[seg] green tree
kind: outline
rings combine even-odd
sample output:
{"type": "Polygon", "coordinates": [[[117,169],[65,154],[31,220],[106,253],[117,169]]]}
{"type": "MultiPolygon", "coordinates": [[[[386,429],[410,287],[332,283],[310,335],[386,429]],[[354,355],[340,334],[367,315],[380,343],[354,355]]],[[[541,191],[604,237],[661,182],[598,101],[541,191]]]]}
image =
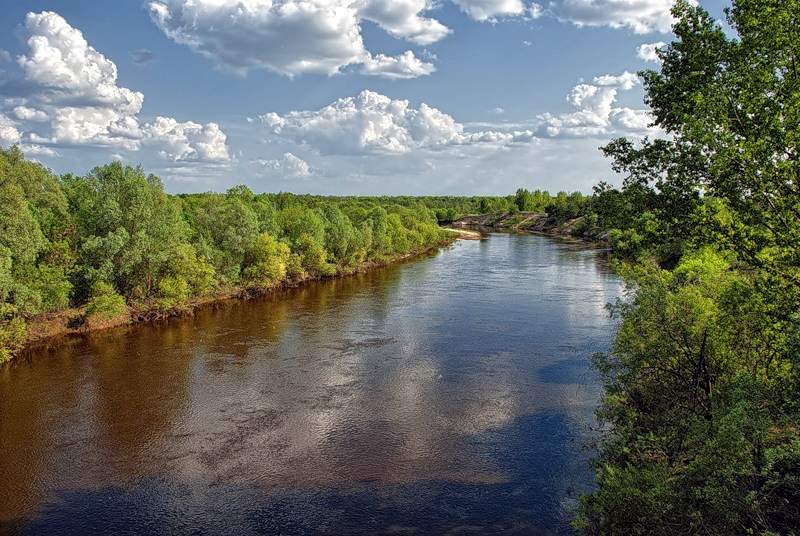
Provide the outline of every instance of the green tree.
{"type": "Polygon", "coordinates": [[[337,207],[327,206],[322,213],[325,220],[325,248],[330,254],[332,259],[336,261],[348,261],[355,252],[356,231],[350,219],[337,207]]]}
{"type": "Polygon", "coordinates": [[[291,252],[287,244],[278,241],[272,236],[266,233],[261,233],[249,248],[245,263],[244,276],[246,281],[261,287],[268,287],[285,279],[287,275],[287,265],[290,261],[291,252]]]}
{"type": "Polygon", "coordinates": [[[533,204],[533,200],[530,192],[526,189],[521,188],[516,191],[515,198],[515,202],[516,208],[520,211],[527,211],[531,209],[533,204]]]}
{"type": "Polygon", "coordinates": [[[90,297],[87,303],[86,310],[87,317],[90,319],[107,320],[123,314],[127,311],[125,300],[114,288],[111,284],[102,281],[98,281],[93,284],[90,297]]]}
{"type": "Polygon", "coordinates": [[[71,288],[68,278],[74,259],[67,242],[61,240],[67,231],[70,221],[65,198],[55,177],[41,165],[26,161],[16,146],[6,151],[0,150],[0,248],[5,264],[1,295],[3,302],[13,305],[13,310],[22,315],[29,315],[65,307],[69,304],[71,288]]]}
{"type": "Polygon", "coordinates": [[[614,309],[622,320],[612,352],[595,360],[604,377],[605,391],[600,416],[611,425],[597,463],[598,490],[584,497],[577,525],[590,534],[796,534],[800,523],[800,366],[800,198],[797,142],[800,137],[800,90],[798,74],[800,3],[796,0],[736,0],[727,14],[732,37],[702,9],[681,1],[674,6],[676,40],[660,52],[662,71],[643,73],[648,103],[652,108],[656,124],[670,134],[670,140],[614,141],[604,150],[614,161],[615,169],[627,175],[619,195],[604,188],[594,203],[606,221],[619,223],[618,240],[628,243],[631,251],[650,252],[667,270],[647,264],[621,270],[635,293],[614,309]]]}
{"type": "Polygon", "coordinates": [[[244,185],[231,188],[225,193],[167,195],[159,178],[118,162],[96,168],[84,178],[69,174],[57,179],[47,168],[25,159],[17,148],[0,151],[0,356],[6,360],[25,343],[26,320],[45,312],[85,305],[89,322],[103,321],[133,311],[184,309],[193,297],[221,288],[244,286],[269,287],[286,280],[296,281],[309,276],[331,276],[374,260],[380,261],[441,243],[443,239],[432,210],[441,206],[448,214],[468,210],[477,205],[476,199],[463,197],[412,198],[377,197],[369,198],[331,197],[287,194],[256,194],[244,185]]]}
{"type": "Polygon", "coordinates": [[[249,203],[253,199],[243,191],[232,189],[226,195],[208,194],[191,198],[196,202],[187,202],[184,211],[192,231],[193,242],[199,254],[211,262],[219,276],[227,283],[236,283],[239,279],[247,250],[258,234],[261,226],[257,215],[249,203]]]}
{"type": "Polygon", "coordinates": [[[74,213],[79,237],[79,260],[82,278],[81,291],[85,292],[97,281],[108,281],[122,294],[130,298],[145,298],[154,293],[160,278],[167,275],[173,251],[187,239],[188,229],[181,215],[179,203],[166,195],[159,179],[152,175],[146,176],[141,168],[136,168],[117,162],[94,169],[86,178],[67,177],[64,182],[68,197],[74,213]]]}

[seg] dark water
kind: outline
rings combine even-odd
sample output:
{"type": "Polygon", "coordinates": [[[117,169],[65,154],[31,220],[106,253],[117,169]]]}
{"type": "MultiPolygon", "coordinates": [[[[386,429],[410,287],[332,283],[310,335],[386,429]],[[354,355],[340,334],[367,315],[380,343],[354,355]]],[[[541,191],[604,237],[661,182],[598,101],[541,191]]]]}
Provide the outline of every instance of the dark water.
{"type": "Polygon", "coordinates": [[[592,481],[589,466],[592,414],[599,390],[588,360],[592,352],[608,348],[611,326],[603,307],[620,293],[620,285],[590,248],[539,237],[498,234],[483,242],[462,242],[434,256],[360,276],[311,285],[259,301],[232,304],[198,313],[195,318],[97,335],[57,350],[36,353],[0,370],[0,532],[32,534],[568,534],[568,510],[592,481]]]}

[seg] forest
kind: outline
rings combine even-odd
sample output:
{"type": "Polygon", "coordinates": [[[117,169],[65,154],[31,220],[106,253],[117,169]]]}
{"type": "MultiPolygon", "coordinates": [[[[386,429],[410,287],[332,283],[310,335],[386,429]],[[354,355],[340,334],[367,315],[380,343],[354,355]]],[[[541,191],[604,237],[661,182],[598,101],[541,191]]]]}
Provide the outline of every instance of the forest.
{"type": "Polygon", "coordinates": [[[229,289],[255,293],[282,284],[352,272],[371,263],[382,263],[448,243],[453,236],[439,228],[434,213],[424,203],[386,198],[315,197],[286,194],[255,194],[245,186],[235,187],[222,194],[167,195],[160,180],[138,168],[115,162],[95,169],[83,177],[68,174],[58,177],[37,162],[26,160],[17,147],[0,151],[0,362],[11,358],[26,341],[26,324],[39,315],[79,307],[78,321],[96,322],[127,314],[129,310],[151,312],[179,310],[194,298],[229,289]]]}
{"type": "Polygon", "coordinates": [[[57,175],[39,163],[27,159],[17,146],[0,152],[0,363],[22,350],[26,340],[26,326],[40,316],[75,308],[75,321],[92,325],[132,312],[149,318],[162,313],[179,313],[195,298],[231,291],[260,292],[280,284],[349,273],[375,263],[381,264],[451,242],[454,236],[440,227],[468,214],[531,211],[552,214],[556,219],[583,218],[590,206],[589,197],[576,193],[519,190],[512,196],[453,196],[345,197],[255,193],[243,185],[218,193],[168,195],[159,177],[147,174],[143,169],[115,162],[96,168],[85,176],[57,175]]]}

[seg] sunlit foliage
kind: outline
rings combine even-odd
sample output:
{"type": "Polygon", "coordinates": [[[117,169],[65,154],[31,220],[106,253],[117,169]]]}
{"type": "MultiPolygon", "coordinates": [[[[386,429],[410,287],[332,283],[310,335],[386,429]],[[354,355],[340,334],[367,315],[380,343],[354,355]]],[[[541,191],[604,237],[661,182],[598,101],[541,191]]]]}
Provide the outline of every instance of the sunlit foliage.
{"type": "Polygon", "coordinates": [[[795,0],[735,0],[727,15],[733,38],[701,8],[680,1],[674,8],[676,41],[660,51],[662,70],[643,73],[648,98],[658,125],[671,135],[669,140],[614,141],[604,149],[625,179],[620,190],[600,184],[591,202],[599,225],[614,229],[608,234],[618,257],[628,259],[619,267],[631,290],[630,298],[613,307],[621,322],[612,352],[595,358],[606,387],[599,415],[609,426],[597,464],[598,490],[584,498],[576,524],[584,533],[660,535],[689,534],[727,535],[732,534],[791,535],[800,532],[800,167],[796,145],[800,139],[799,3],[795,0]]]}
{"type": "Polygon", "coordinates": [[[240,288],[267,289],[281,283],[311,277],[327,277],[351,271],[368,262],[381,262],[446,243],[452,237],[439,228],[435,214],[425,203],[408,198],[359,198],[300,196],[289,194],[256,194],[243,185],[221,193],[169,196],[158,178],[117,162],[96,168],[83,177],[68,174],[58,178],[40,164],[26,160],[16,147],[0,151],[0,361],[7,359],[23,345],[26,320],[38,314],[83,306],[88,321],[105,321],[133,310],[182,310],[192,299],[209,293],[240,288]]]}

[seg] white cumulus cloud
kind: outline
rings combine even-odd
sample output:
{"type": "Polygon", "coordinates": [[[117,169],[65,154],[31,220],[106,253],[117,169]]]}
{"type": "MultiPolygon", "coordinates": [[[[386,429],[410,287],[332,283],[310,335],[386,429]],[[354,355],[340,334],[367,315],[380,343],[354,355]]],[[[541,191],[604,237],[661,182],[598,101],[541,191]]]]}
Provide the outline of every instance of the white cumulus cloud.
{"type": "Polygon", "coordinates": [[[364,47],[360,23],[362,19],[372,20],[396,36],[408,39],[418,44],[429,44],[441,38],[450,31],[436,21],[419,17],[418,12],[427,7],[425,2],[404,0],[396,3],[385,0],[161,0],[149,2],[150,15],[155,24],[171,39],[207,57],[220,66],[243,74],[252,69],[266,69],[287,76],[309,73],[334,74],[351,65],[364,65],[363,73],[400,78],[432,73],[432,65],[421,62],[410,50],[395,59],[382,55],[375,56],[364,47]]]}
{"type": "Polygon", "coordinates": [[[423,61],[418,58],[409,50],[397,56],[389,56],[381,54],[371,57],[363,62],[361,72],[365,74],[376,75],[392,79],[405,79],[428,75],[435,71],[434,65],[423,61]]]}
{"type": "Polygon", "coordinates": [[[41,110],[24,106],[17,106],[12,110],[16,118],[22,121],[41,122],[45,122],[49,120],[49,117],[47,113],[41,110]]]}
{"type": "Polygon", "coordinates": [[[192,122],[179,122],[172,118],[164,117],[157,117],[155,121],[147,126],[145,136],[146,143],[154,143],[159,149],[161,155],[165,158],[172,161],[225,162],[229,161],[230,157],[226,143],[226,135],[215,122],[204,125],[192,122]]]}
{"type": "Polygon", "coordinates": [[[602,75],[593,78],[593,84],[578,84],[568,93],[567,100],[577,111],[556,115],[548,113],[539,116],[540,123],[537,134],[548,137],[581,137],[604,136],[614,132],[642,133],[651,131],[652,117],[648,111],[615,106],[619,90],[628,91],[641,82],[636,75],[626,71],[619,75],[602,75]]]}
{"type": "Polygon", "coordinates": [[[662,42],[656,42],[654,43],[645,43],[639,46],[637,50],[637,56],[644,61],[660,63],[660,59],[657,54],[658,50],[666,46],[666,43],[662,42]]]}
{"type": "Polygon", "coordinates": [[[134,116],[121,114],[112,107],[89,106],[83,107],[65,106],[51,109],[49,113],[52,118],[51,123],[51,135],[50,144],[79,145],[117,146],[130,150],[138,150],[142,132],[138,119],[134,116]]]}
{"type": "Polygon", "coordinates": [[[279,159],[261,160],[258,162],[266,169],[271,170],[288,177],[297,178],[303,178],[311,176],[312,172],[310,165],[306,161],[301,158],[296,156],[290,152],[285,152],[279,159]]]}
{"type": "Polygon", "coordinates": [[[593,84],[600,86],[614,86],[619,87],[624,90],[629,90],[641,83],[641,81],[636,73],[632,73],[628,71],[624,71],[621,75],[601,75],[593,78],[593,84]]]}
{"type": "MultiPolygon", "coordinates": [[[[475,20],[482,21],[493,20],[499,17],[508,16],[518,16],[523,15],[526,11],[525,3],[521,0],[451,0],[457,5],[468,15],[475,20]]],[[[540,7],[534,3],[536,7],[534,12],[534,18],[538,15],[540,7]]]]}
{"type": "Polygon", "coordinates": [[[646,131],[650,129],[653,122],[653,116],[646,110],[623,107],[613,109],[610,115],[611,121],[625,129],[635,131],[646,131]]]}
{"type": "Polygon", "coordinates": [[[27,157],[31,157],[42,156],[52,157],[59,156],[59,153],[55,150],[53,148],[34,144],[21,144],[20,148],[27,157]]]}
{"type": "MultiPolygon", "coordinates": [[[[374,23],[391,36],[423,47],[438,42],[453,31],[428,14],[441,4],[435,0],[150,0],[147,4],[152,21],[171,39],[208,58],[221,68],[243,74],[255,69],[264,69],[290,77],[306,73],[337,74],[349,66],[362,66],[358,71],[364,74],[396,78],[408,78],[427,75],[434,71],[433,65],[418,58],[410,49],[395,57],[367,50],[362,35],[362,22],[367,21],[374,23]]],[[[525,0],[448,0],[474,20],[494,22],[501,18],[525,17],[537,18],[545,14],[542,5],[525,0]]]]}
{"type": "Polygon", "coordinates": [[[273,134],[300,144],[306,145],[323,154],[400,154],[423,148],[436,148],[483,143],[500,143],[505,144],[530,142],[533,136],[531,131],[520,131],[508,132],[496,130],[473,132],[466,132],[463,125],[447,114],[424,103],[415,109],[407,100],[396,100],[366,89],[356,96],[338,99],[333,103],[318,110],[304,111],[292,111],[284,115],[273,113],[263,114],[259,119],[273,134]]]}
{"type": "Polygon", "coordinates": [[[30,152],[47,156],[54,150],[43,146],[75,146],[86,145],[118,148],[133,151],[139,150],[144,143],[157,147],[157,153],[172,161],[220,162],[230,160],[225,135],[214,122],[203,125],[192,122],[181,123],[174,119],[160,117],[153,123],[142,122],[139,116],[144,98],[143,93],[119,86],[117,65],[90,45],[79,30],[73,27],[57,13],[45,11],[40,13],[27,13],[24,24],[24,38],[29,50],[17,58],[20,75],[29,88],[24,98],[8,100],[15,106],[11,111],[22,130],[16,141],[26,141],[30,152]]]}
{"type": "Polygon", "coordinates": [[[638,34],[654,32],[669,33],[674,20],[670,12],[675,0],[563,0],[553,4],[553,11],[560,19],[571,22],[579,26],[605,26],[613,28],[627,28],[638,34]]]}
{"type": "Polygon", "coordinates": [[[356,4],[361,18],[374,22],[394,37],[405,39],[419,45],[428,45],[441,40],[452,31],[437,20],[421,16],[420,13],[426,10],[429,6],[428,0],[366,0],[356,4]]]}
{"type": "Polygon", "coordinates": [[[21,138],[21,134],[17,128],[15,122],[8,117],[0,113],[0,144],[9,145],[19,142],[21,138]]]}
{"type": "MultiPolygon", "coordinates": [[[[410,49],[394,57],[368,50],[363,40],[362,27],[365,21],[373,22],[391,36],[425,47],[444,38],[452,31],[430,15],[441,2],[434,0],[149,0],[147,5],[152,21],[169,38],[208,58],[219,67],[244,75],[253,69],[264,69],[289,77],[310,73],[333,75],[352,67],[363,74],[395,78],[410,78],[432,74],[435,66],[418,57],[410,49]]],[[[547,13],[580,26],[606,26],[631,29],[636,32],[669,31],[673,20],[670,11],[673,0],[555,0],[549,4],[547,13]]],[[[492,22],[507,18],[538,18],[546,14],[542,5],[526,0],[448,0],[475,21],[492,22]]]]}
{"type": "Polygon", "coordinates": [[[30,52],[17,60],[27,80],[38,85],[41,99],[56,104],[74,104],[113,107],[121,114],[134,114],[140,111],[143,101],[143,94],[117,85],[117,66],[88,44],[80,31],[72,27],[58,14],[51,12],[28,13],[25,19],[25,28],[28,34],[27,43],[30,52]]]}

